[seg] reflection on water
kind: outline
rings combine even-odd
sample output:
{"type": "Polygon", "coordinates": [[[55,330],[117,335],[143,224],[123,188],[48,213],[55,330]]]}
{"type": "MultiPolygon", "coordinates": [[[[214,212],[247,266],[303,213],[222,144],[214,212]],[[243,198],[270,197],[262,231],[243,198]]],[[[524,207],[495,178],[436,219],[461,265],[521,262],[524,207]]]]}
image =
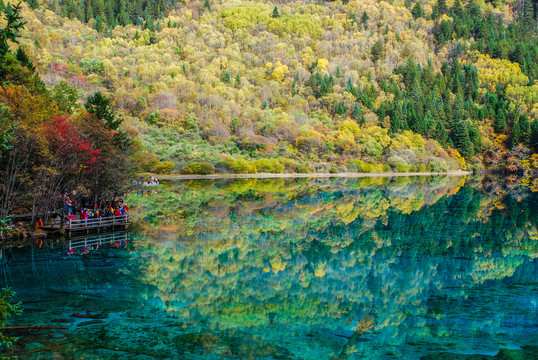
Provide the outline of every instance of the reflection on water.
{"type": "Polygon", "coordinates": [[[160,185],[158,193],[129,197],[139,221],[126,241],[95,248],[96,241],[84,240],[89,250],[83,256],[70,255],[66,244],[49,242],[32,248],[4,250],[1,259],[1,285],[12,285],[25,310],[17,325],[37,324],[55,327],[47,330],[17,330],[21,338],[13,351],[23,357],[106,358],[173,358],[198,359],[247,358],[282,359],[395,359],[477,354],[536,358],[538,337],[538,241],[538,195],[519,188],[513,189],[452,177],[421,179],[256,179],[168,182],[160,185]]]}

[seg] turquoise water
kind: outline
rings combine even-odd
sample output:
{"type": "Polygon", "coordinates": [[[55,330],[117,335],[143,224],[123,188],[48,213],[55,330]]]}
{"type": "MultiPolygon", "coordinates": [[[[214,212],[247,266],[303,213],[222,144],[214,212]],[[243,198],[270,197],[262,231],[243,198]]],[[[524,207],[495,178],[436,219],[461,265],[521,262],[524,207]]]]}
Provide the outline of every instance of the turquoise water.
{"type": "Polygon", "coordinates": [[[492,182],[455,177],[423,178],[401,179],[305,179],[178,181],[161,184],[157,189],[130,194],[127,199],[138,222],[129,233],[116,233],[114,239],[92,237],[71,241],[51,240],[22,249],[3,249],[0,261],[0,286],[10,285],[23,305],[24,313],[11,321],[11,325],[40,325],[54,328],[10,331],[21,338],[10,351],[21,358],[126,359],[399,359],[486,358],[498,354],[504,358],[538,358],[538,194],[525,187],[502,186],[492,182]],[[75,247],[72,255],[66,250],[75,247]]]}

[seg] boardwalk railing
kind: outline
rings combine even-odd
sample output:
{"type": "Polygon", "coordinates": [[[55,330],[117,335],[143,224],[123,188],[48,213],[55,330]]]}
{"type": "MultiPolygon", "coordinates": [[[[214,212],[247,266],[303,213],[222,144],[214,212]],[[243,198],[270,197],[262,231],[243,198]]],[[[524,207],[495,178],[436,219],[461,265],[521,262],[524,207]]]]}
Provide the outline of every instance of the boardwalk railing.
{"type": "Polygon", "coordinates": [[[84,249],[91,250],[98,249],[100,246],[107,245],[117,246],[116,247],[127,244],[129,240],[129,233],[125,232],[119,233],[113,233],[83,237],[73,238],[69,240],[68,245],[68,252],[77,249],[84,249]]]}
{"type": "Polygon", "coordinates": [[[103,217],[96,218],[80,219],[68,220],[65,228],[72,231],[90,229],[95,228],[112,227],[118,225],[128,225],[130,221],[130,217],[129,213],[124,215],[103,217]]]}

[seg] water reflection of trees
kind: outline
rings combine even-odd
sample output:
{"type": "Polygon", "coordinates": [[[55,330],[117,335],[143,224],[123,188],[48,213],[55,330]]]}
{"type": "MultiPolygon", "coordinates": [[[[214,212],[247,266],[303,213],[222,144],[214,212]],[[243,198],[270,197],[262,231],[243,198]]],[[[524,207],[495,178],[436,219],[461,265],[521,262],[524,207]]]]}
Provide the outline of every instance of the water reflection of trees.
{"type": "MultiPolygon", "coordinates": [[[[176,183],[152,197],[133,199],[140,219],[138,245],[147,255],[143,280],[156,286],[147,296],[160,301],[171,315],[201,320],[210,329],[255,329],[272,323],[291,328],[318,327],[351,335],[363,326],[363,333],[381,343],[397,347],[411,338],[440,343],[450,342],[452,337],[489,326],[490,339],[494,345],[496,331],[503,325],[503,311],[493,321],[486,315],[468,312],[466,308],[450,305],[468,297],[485,282],[513,276],[518,268],[537,256],[537,200],[535,194],[513,195],[502,189],[484,189],[480,185],[464,186],[462,178],[446,177],[432,181],[422,178],[409,181],[384,179],[339,180],[265,180],[255,179],[206,183],[200,182],[176,183]],[[455,327],[443,322],[449,310],[462,319],[455,327]]],[[[351,352],[371,351],[371,346],[356,342],[351,352]]],[[[482,311],[497,311],[495,307],[481,306],[482,311]]]]}

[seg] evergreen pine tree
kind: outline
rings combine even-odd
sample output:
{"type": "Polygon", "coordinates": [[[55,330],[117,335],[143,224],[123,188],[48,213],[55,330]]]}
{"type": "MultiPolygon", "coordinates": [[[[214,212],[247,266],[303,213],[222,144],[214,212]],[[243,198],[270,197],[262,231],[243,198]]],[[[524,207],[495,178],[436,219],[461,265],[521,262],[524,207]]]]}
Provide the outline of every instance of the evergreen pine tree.
{"type": "Polygon", "coordinates": [[[226,84],[229,85],[231,85],[231,76],[230,74],[227,70],[223,72],[221,80],[226,84]]]}
{"type": "Polygon", "coordinates": [[[383,58],[384,54],[384,47],[380,40],[379,40],[375,42],[371,49],[372,60],[375,62],[380,59],[383,58]]]}
{"type": "Polygon", "coordinates": [[[20,46],[17,50],[16,54],[16,58],[19,62],[20,64],[24,66],[28,69],[33,72],[35,71],[35,68],[33,64],[30,59],[25,52],[20,46]]]}
{"type": "Polygon", "coordinates": [[[240,87],[241,85],[241,81],[239,73],[237,73],[235,79],[235,85],[236,87],[240,87]]]}
{"type": "Polygon", "coordinates": [[[369,19],[369,17],[366,11],[364,11],[362,16],[361,18],[361,22],[365,27],[365,28],[367,27],[366,23],[369,19]]]}
{"type": "Polygon", "coordinates": [[[211,11],[211,4],[210,6],[209,0],[205,0],[204,4],[202,9],[205,11],[211,11]]]}
{"type": "Polygon", "coordinates": [[[436,140],[442,145],[446,145],[448,141],[448,134],[444,126],[441,122],[437,122],[435,125],[432,136],[436,140]]]}
{"type": "Polygon", "coordinates": [[[464,120],[465,116],[464,103],[462,98],[460,94],[458,94],[453,104],[452,109],[452,116],[453,118],[451,126],[453,126],[457,123],[463,120],[464,120]]]}
{"type": "Polygon", "coordinates": [[[531,30],[533,30],[535,26],[534,13],[534,8],[533,1],[531,0],[524,0],[523,5],[523,22],[525,26],[531,30]]]}
{"type": "Polygon", "coordinates": [[[451,134],[451,139],[454,146],[460,153],[464,158],[469,159],[473,156],[474,152],[473,151],[473,145],[470,139],[469,135],[469,131],[467,121],[459,120],[461,121],[457,121],[451,134]]]}
{"type": "Polygon", "coordinates": [[[271,17],[274,18],[279,18],[280,16],[279,12],[277,7],[275,6],[273,10],[272,15],[271,17]]]}
{"type": "Polygon", "coordinates": [[[354,87],[352,82],[351,77],[349,77],[347,83],[345,90],[346,91],[352,93],[354,92],[354,87]]]}
{"type": "Polygon", "coordinates": [[[528,116],[525,114],[519,116],[519,125],[521,132],[521,141],[525,146],[529,146],[530,145],[531,133],[531,127],[528,116]]]}
{"type": "Polygon", "coordinates": [[[505,110],[499,109],[496,114],[493,124],[493,127],[496,133],[501,134],[503,133],[506,126],[506,116],[504,111],[505,110]]]}
{"type": "Polygon", "coordinates": [[[447,7],[446,0],[438,0],[437,5],[438,13],[441,15],[447,13],[448,8],[447,7]]]}
{"type": "Polygon", "coordinates": [[[93,9],[92,5],[91,0],[85,0],[84,3],[84,20],[86,23],[93,19],[93,9]]]}
{"type": "Polygon", "coordinates": [[[531,133],[529,141],[529,146],[534,152],[538,152],[538,120],[535,119],[532,123],[531,126],[531,133]]]}
{"type": "Polygon", "coordinates": [[[37,0],[27,0],[27,2],[28,6],[32,9],[37,9],[39,6],[39,4],[37,0]]]}
{"type": "Polygon", "coordinates": [[[357,122],[360,120],[361,116],[361,111],[360,107],[358,103],[355,103],[355,104],[352,110],[350,115],[352,119],[356,121],[357,122]]]}
{"type": "Polygon", "coordinates": [[[463,12],[463,8],[461,3],[460,0],[455,0],[452,9],[452,13],[457,16],[461,16],[463,12]]]}
{"type": "Polygon", "coordinates": [[[522,129],[521,131],[519,120],[517,120],[513,123],[510,136],[510,146],[512,147],[516,146],[521,142],[522,138],[522,129]]]}
{"type": "Polygon", "coordinates": [[[415,19],[420,18],[424,16],[424,12],[419,2],[417,2],[412,9],[411,13],[415,19]]]}
{"type": "Polygon", "coordinates": [[[95,30],[99,32],[102,32],[105,28],[105,22],[104,22],[102,17],[100,16],[101,15],[97,16],[95,24],[95,30]]]}
{"type": "Polygon", "coordinates": [[[94,94],[88,97],[86,102],[84,106],[89,114],[94,115],[96,119],[101,121],[108,127],[112,130],[118,130],[121,123],[122,123],[122,119],[116,117],[110,108],[110,100],[104,96],[98,91],[94,94]]]}

